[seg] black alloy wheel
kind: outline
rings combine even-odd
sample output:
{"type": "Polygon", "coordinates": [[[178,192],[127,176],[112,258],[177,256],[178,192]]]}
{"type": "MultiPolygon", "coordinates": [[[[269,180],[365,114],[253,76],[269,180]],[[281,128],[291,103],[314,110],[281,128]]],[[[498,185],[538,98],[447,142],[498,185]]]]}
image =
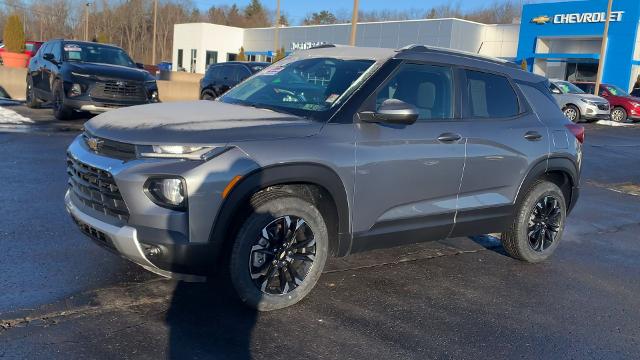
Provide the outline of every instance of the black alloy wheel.
{"type": "Polygon", "coordinates": [[[556,239],[561,227],[562,212],[559,201],[552,196],[548,195],[540,199],[536,204],[532,212],[529,220],[528,231],[529,245],[531,249],[537,252],[542,252],[550,247],[556,239]]]}
{"type": "Polygon", "coordinates": [[[313,232],[305,220],[299,217],[291,215],[287,215],[275,219],[263,228],[251,250],[249,257],[249,270],[253,281],[256,287],[265,294],[282,295],[289,293],[303,283],[314,262],[316,253],[316,244],[313,232]]]}

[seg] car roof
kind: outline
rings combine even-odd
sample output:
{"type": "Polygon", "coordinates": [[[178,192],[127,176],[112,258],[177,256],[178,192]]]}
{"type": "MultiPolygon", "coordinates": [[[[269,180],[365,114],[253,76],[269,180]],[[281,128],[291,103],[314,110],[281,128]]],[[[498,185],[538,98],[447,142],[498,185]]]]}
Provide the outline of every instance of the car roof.
{"type": "Polygon", "coordinates": [[[213,64],[211,64],[211,66],[215,66],[229,64],[237,64],[251,66],[267,66],[271,64],[272,63],[267,62],[247,61],[226,61],[228,62],[224,62],[213,64]]]}
{"type": "Polygon", "coordinates": [[[471,66],[479,69],[507,74],[514,79],[535,83],[547,81],[545,77],[522,70],[517,64],[501,59],[457,50],[419,45],[410,45],[400,49],[369,47],[357,47],[342,45],[325,44],[310,49],[297,51],[288,57],[289,61],[305,58],[324,57],[332,57],[344,59],[369,59],[379,62],[384,62],[392,58],[420,61],[429,61],[446,64],[462,66],[471,66]]]}

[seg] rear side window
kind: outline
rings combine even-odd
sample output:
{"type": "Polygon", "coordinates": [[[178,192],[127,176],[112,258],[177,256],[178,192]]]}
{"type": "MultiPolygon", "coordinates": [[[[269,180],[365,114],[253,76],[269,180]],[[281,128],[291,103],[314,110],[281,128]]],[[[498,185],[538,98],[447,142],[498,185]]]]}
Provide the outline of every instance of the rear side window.
{"type": "Polygon", "coordinates": [[[499,75],[470,70],[466,70],[466,106],[469,117],[477,118],[506,118],[515,116],[520,113],[520,108],[518,98],[511,84],[506,77],[499,75]]]}

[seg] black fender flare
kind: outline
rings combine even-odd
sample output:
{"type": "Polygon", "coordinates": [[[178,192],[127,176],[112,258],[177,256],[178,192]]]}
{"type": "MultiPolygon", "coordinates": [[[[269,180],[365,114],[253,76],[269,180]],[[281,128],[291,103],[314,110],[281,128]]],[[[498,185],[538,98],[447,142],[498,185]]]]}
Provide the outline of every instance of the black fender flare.
{"type": "Polygon", "coordinates": [[[332,197],[337,209],[338,233],[333,246],[337,255],[346,254],[351,245],[349,205],[344,184],[335,171],[324,165],[304,163],[297,163],[293,164],[280,164],[257,169],[244,176],[233,188],[222,204],[214,222],[210,237],[210,243],[216,248],[221,248],[227,239],[227,233],[234,220],[234,215],[245,206],[253,194],[267,187],[282,184],[307,183],[319,186],[325,189],[332,197]]]}
{"type": "MultiPolygon", "coordinates": [[[[516,199],[516,203],[527,189],[539,178],[550,172],[561,172],[568,176],[570,183],[571,192],[577,191],[579,184],[579,170],[575,163],[571,159],[564,157],[552,157],[550,158],[541,160],[529,170],[520,187],[516,199]]],[[[573,196],[571,196],[566,200],[569,202],[567,208],[572,209],[575,204],[575,200],[573,196]]]]}

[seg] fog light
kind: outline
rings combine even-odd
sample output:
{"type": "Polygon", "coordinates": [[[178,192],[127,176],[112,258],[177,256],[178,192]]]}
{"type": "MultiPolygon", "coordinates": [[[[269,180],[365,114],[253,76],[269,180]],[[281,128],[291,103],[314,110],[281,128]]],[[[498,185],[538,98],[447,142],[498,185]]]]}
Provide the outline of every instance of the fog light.
{"type": "Polygon", "coordinates": [[[182,210],[186,209],[186,187],[183,179],[179,178],[159,178],[150,178],[145,185],[145,191],[150,199],[159,206],[178,210],[182,210]]]}
{"type": "Polygon", "coordinates": [[[151,92],[150,97],[150,102],[154,103],[159,102],[159,94],[157,90],[155,90],[151,92]]]}
{"type": "Polygon", "coordinates": [[[72,97],[81,95],[82,91],[80,84],[74,83],[69,90],[68,95],[68,96],[72,97]]]}

